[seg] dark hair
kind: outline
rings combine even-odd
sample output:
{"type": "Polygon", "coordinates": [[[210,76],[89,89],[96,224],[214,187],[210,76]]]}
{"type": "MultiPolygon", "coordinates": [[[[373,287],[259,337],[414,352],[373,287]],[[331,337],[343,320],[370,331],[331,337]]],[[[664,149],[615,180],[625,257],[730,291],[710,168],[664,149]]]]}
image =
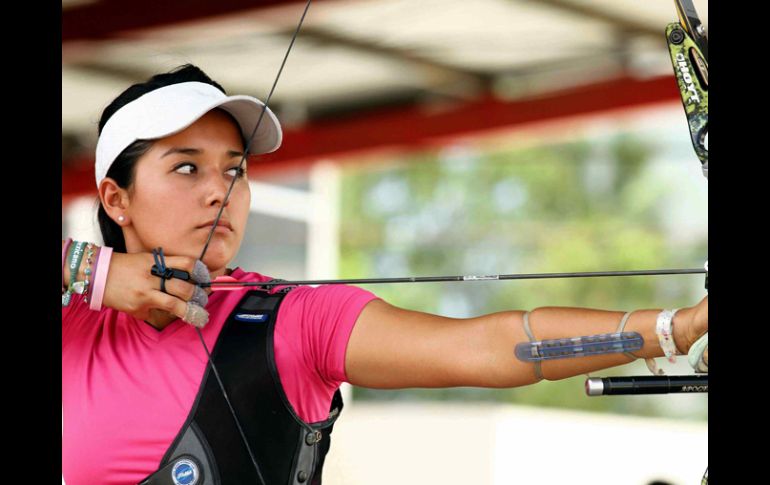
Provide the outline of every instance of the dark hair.
{"type": "MultiPolygon", "coordinates": [[[[132,85],[118,96],[104,109],[98,125],[99,136],[108,120],[120,109],[145,94],[162,87],[174,84],[188,82],[201,82],[209,84],[226,94],[225,90],[200,69],[192,64],[186,64],[166,73],[155,75],[145,82],[132,85]]],[[[122,188],[127,189],[133,184],[134,178],[136,161],[152,147],[154,141],[148,140],[137,140],[120,153],[110,167],[106,175],[114,180],[122,188]]],[[[112,247],[114,251],[125,253],[127,248],[121,227],[108,216],[102,204],[99,203],[97,218],[105,246],[112,247]]]]}

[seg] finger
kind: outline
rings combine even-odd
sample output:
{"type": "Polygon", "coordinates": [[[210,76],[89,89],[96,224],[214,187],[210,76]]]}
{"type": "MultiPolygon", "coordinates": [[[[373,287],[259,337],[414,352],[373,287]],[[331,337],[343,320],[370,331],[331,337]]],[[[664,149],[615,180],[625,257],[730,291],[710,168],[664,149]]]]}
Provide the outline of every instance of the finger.
{"type": "Polygon", "coordinates": [[[150,304],[151,308],[154,308],[165,311],[174,315],[183,320],[187,312],[188,303],[171,295],[157,291],[152,293],[150,304]]]}
{"type": "Polygon", "coordinates": [[[199,328],[203,328],[208,321],[209,315],[207,311],[201,306],[193,302],[185,302],[170,295],[159,292],[155,292],[155,303],[154,307],[168,312],[176,316],[184,321],[193,325],[199,328]]]}
{"type": "Polygon", "coordinates": [[[208,312],[202,307],[192,302],[188,302],[186,310],[185,315],[182,319],[186,322],[198,328],[203,328],[206,324],[208,322],[209,316],[208,312]]]}
{"type": "MultiPolygon", "coordinates": [[[[208,298],[207,293],[201,288],[195,284],[174,278],[165,280],[165,292],[186,301],[194,301],[203,306],[207,305],[208,298]]],[[[155,287],[158,291],[162,291],[162,284],[159,277],[155,287]]]]}
{"type": "Polygon", "coordinates": [[[189,301],[189,302],[194,303],[202,307],[206,306],[208,302],[208,295],[204,289],[199,287],[195,286],[193,295],[189,301]]]}
{"type": "Polygon", "coordinates": [[[194,259],[187,257],[183,257],[165,257],[162,262],[162,264],[166,270],[175,269],[173,277],[186,281],[191,280],[191,272],[194,267],[194,259]]]}
{"type": "Polygon", "coordinates": [[[172,279],[165,282],[166,293],[188,302],[193,302],[202,307],[206,306],[208,302],[208,295],[204,289],[192,284],[177,280],[172,279]]]}
{"type": "Polygon", "coordinates": [[[194,291],[195,285],[190,282],[175,278],[164,280],[159,277],[154,280],[154,289],[181,299],[187,301],[192,298],[194,291]]]}
{"type": "Polygon", "coordinates": [[[697,340],[691,347],[688,352],[688,362],[695,371],[701,373],[708,373],[708,332],[707,332],[697,340]]]}
{"type": "Polygon", "coordinates": [[[191,276],[193,281],[188,281],[178,278],[171,278],[164,281],[159,278],[158,289],[163,292],[170,294],[186,301],[191,301],[204,308],[208,302],[208,292],[193,284],[193,282],[201,283],[210,281],[210,274],[208,268],[201,261],[186,257],[169,257],[164,261],[168,267],[188,272],[191,276]]]}
{"type": "Polygon", "coordinates": [[[193,258],[180,256],[173,256],[171,257],[166,257],[166,266],[188,272],[193,280],[197,283],[208,283],[211,279],[209,270],[204,263],[199,260],[193,258]]]}
{"type": "Polygon", "coordinates": [[[209,283],[211,280],[211,276],[209,271],[205,264],[201,260],[196,260],[194,268],[192,272],[192,276],[194,280],[198,283],[209,283]]]}

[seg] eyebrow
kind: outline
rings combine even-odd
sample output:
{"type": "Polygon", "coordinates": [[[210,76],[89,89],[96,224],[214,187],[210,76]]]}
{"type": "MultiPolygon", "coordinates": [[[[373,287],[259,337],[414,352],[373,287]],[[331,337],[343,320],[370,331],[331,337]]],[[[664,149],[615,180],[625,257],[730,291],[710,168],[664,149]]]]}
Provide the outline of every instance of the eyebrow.
{"type": "MultiPolygon", "coordinates": [[[[202,154],[202,150],[196,148],[180,147],[173,147],[160,157],[162,158],[172,154],[198,155],[202,154]]],[[[228,150],[227,153],[230,158],[238,157],[242,158],[245,154],[236,150],[228,150]]]]}

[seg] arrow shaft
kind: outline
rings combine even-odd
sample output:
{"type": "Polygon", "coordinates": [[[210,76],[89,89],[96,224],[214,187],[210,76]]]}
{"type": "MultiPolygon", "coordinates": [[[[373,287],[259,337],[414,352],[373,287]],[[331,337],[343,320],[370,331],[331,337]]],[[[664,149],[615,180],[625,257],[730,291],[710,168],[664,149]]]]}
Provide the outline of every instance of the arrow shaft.
{"type": "Polygon", "coordinates": [[[298,280],[290,281],[274,280],[266,282],[213,281],[209,283],[200,283],[200,287],[209,287],[213,289],[231,289],[245,287],[262,287],[285,286],[346,284],[380,284],[403,283],[454,282],[541,279],[574,278],[607,277],[612,276],[638,276],[661,275],[690,274],[705,274],[707,270],[698,268],[688,269],[670,269],[648,270],[618,271],[550,273],[527,274],[473,275],[384,278],[343,279],[298,280]]]}

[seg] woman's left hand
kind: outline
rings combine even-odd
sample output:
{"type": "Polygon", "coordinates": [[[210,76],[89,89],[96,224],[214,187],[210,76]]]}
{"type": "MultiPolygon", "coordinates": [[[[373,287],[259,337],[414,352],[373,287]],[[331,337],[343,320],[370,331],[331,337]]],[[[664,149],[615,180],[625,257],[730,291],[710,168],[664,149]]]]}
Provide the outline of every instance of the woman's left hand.
{"type": "Polygon", "coordinates": [[[674,340],[678,350],[683,354],[687,354],[691,346],[703,335],[708,331],[708,295],[696,305],[678,312],[675,318],[674,333],[674,340]]]}

